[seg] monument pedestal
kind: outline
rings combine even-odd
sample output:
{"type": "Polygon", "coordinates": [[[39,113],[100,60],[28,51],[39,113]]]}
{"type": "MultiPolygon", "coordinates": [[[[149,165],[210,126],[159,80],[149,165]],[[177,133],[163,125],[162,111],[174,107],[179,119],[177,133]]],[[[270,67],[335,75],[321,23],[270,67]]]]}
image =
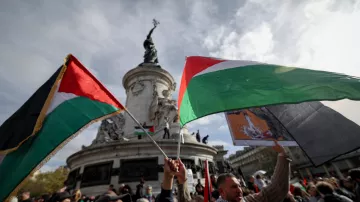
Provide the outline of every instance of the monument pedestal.
{"type": "MultiPolygon", "coordinates": [[[[136,123],[125,113],[110,118],[103,121],[100,127],[96,138],[91,145],[72,155],[67,160],[67,164],[71,170],[69,177],[68,186],[74,188],[80,188],[83,194],[90,195],[95,195],[105,193],[110,183],[114,185],[116,189],[122,184],[129,184],[135,193],[136,187],[139,182],[140,178],[144,177],[147,185],[152,185],[154,193],[159,193],[163,175],[163,170],[164,158],[146,135],[140,139],[134,134],[136,123]]],[[[177,114],[176,101],[171,98],[176,86],[173,77],[165,70],[154,64],[143,64],[127,72],[123,78],[123,85],[126,90],[127,99],[125,104],[127,108],[139,122],[147,126],[154,126],[156,132],[152,137],[170,158],[176,158],[177,152],[178,137],[180,130],[177,114]],[[163,139],[164,129],[166,123],[167,119],[170,126],[170,139],[163,139]]],[[[195,178],[194,182],[203,177],[204,160],[210,161],[210,171],[215,173],[214,157],[218,151],[215,148],[196,141],[195,136],[190,135],[185,126],[182,130],[184,137],[184,144],[181,145],[181,159],[188,169],[192,169],[195,178]]]]}

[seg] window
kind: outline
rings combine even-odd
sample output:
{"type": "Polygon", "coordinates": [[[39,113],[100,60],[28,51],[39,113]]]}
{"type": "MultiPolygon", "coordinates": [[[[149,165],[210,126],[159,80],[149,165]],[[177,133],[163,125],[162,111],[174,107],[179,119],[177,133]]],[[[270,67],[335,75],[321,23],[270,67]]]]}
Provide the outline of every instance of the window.
{"type": "Polygon", "coordinates": [[[66,181],[66,186],[71,189],[74,188],[75,188],[78,176],[79,176],[80,168],[78,168],[72,171],[68,174],[68,177],[66,181]]]}
{"type": "Polygon", "coordinates": [[[86,166],[82,175],[81,187],[110,184],[111,176],[111,172],[113,163],[112,161],[110,162],[102,163],[90,165],[86,166]]]}
{"type": "Polygon", "coordinates": [[[120,163],[120,170],[119,183],[123,182],[138,181],[143,177],[145,181],[149,181],[158,180],[158,173],[159,169],[158,162],[158,158],[150,158],[146,159],[139,159],[121,160],[120,163]]]}

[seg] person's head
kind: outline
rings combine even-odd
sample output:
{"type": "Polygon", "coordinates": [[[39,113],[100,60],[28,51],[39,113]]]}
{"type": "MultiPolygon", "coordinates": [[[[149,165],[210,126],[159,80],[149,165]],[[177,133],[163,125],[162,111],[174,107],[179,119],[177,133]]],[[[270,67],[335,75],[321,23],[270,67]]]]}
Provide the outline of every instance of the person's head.
{"type": "Polygon", "coordinates": [[[143,184],[145,183],[145,181],[143,177],[141,178],[140,179],[140,183],[143,184]]]}
{"type": "Polygon", "coordinates": [[[147,186],[146,189],[146,194],[148,195],[152,195],[152,187],[151,186],[147,186]]]}
{"type": "Polygon", "coordinates": [[[334,189],[331,184],[330,184],[326,182],[319,182],[316,186],[318,192],[322,195],[329,195],[333,194],[334,190],[334,189]]]}
{"type": "Polygon", "coordinates": [[[344,186],[342,187],[352,190],[354,187],[354,182],[350,176],[348,176],[348,177],[342,180],[342,185],[340,186],[344,186]]]}
{"type": "Polygon", "coordinates": [[[329,178],[325,180],[327,182],[333,186],[334,188],[338,188],[339,186],[336,178],[332,177],[333,178],[329,178]]]}
{"type": "Polygon", "coordinates": [[[201,179],[198,179],[198,184],[201,184],[201,179]]]}
{"type": "Polygon", "coordinates": [[[222,199],[229,201],[234,201],[239,202],[242,200],[243,194],[240,184],[237,179],[236,176],[230,173],[226,173],[219,175],[217,181],[218,190],[222,199]]]}
{"type": "Polygon", "coordinates": [[[302,191],[300,187],[294,187],[293,194],[294,196],[298,196],[302,197],[302,191]]]}
{"type": "Polygon", "coordinates": [[[216,182],[217,178],[216,180],[216,176],[212,174],[210,177],[212,182],[216,182]]]}
{"type": "Polygon", "coordinates": [[[26,200],[30,198],[30,192],[28,191],[23,191],[21,195],[21,199],[24,200],[26,200]]]}
{"type": "Polygon", "coordinates": [[[110,184],[109,187],[110,190],[114,189],[114,185],[112,184],[110,184]]]}
{"type": "Polygon", "coordinates": [[[352,180],[354,180],[356,182],[360,182],[360,168],[355,168],[357,169],[353,169],[349,171],[349,175],[351,176],[352,180]]]}
{"type": "Polygon", "coordinates": [[[317,190],[315,184],[311,183],[309,183],[306,189],[307,193],[311,195],[309,196],[314,196],[314,198],[317,194],[317,190]]]}
{"type": "Polygon", "coordinates": [[[260,175],[256,175],[256,179],[261,179],[261,176],[260,175]]]}
{"type": "Polygon", "coordinates": [[[255,180],[253,176],[250,176],[249,181],[249,182],[254,183],[254,179],[255,180]]]}

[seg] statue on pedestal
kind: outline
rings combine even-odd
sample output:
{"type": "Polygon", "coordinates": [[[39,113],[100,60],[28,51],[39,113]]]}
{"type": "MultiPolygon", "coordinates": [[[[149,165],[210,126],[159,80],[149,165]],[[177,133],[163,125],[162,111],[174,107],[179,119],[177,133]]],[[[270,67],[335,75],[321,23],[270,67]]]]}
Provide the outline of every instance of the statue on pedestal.
{"type": "Polygon", "coordinates": [[[147,36],[146,40],[144,41],[143,45],[145,49],[144,59],[144,63],[158,63],[157,51],[154,44],[151,36],[154,30],[157,26],[159,24],[160,24],[157,20],[153,19],[153,24],[154,26],[150,31],[147,36]]]}
{"type": "Polygon", "coordinates": [[[120,140],[123,135],[124,135],[123,128],[125,124],[125,118],[123,114],[119,114],[107,119],[103,120],[101,124],[97,135],[94,141],[93,140],[93,144],[110,142],[118,140],[120,140]]]}

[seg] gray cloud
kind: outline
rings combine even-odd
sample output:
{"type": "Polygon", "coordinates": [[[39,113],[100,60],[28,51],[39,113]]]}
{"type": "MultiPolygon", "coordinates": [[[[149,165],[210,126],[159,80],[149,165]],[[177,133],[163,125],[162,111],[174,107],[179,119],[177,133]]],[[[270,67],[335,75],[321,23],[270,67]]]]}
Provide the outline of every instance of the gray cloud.
{"type": "MultiPolygon", "coordinates": [[[[158,50],[159,58],[162,67],[170,72],[179,84],[185,57],[191,55],[208,55],[234,59],[243,59],[298,66],[345,73],[360,76],[359,63],[356,55],[359,51],[360,41],[358,37],[360,33],[357,23],[360,19],[359,3],[355,1],[304,1],[300,2],[280,0],[263,1],[257,0],[231,1],[221,2],[213,0],[207,1],[162,1],[158,0],[146,1],[97,1],[89,0],[67,1],[24,1],[5,1],[0,8],[0,29],[2,33],[0,40],[0,124],[12,114],[61,64],[68,53],[73,53],[117,97],[124,103],[125,93],[122,86],[122,75],[142,62],[143,50],[142,43],[151,27],[151,20],[155,16],[161,23],[154,33],[154,41],[158,50]]],[[[207,117],[189,124],[189,129],[193,131],[199,128],[203,135],[209,134],[212,141],[229,143],[225,147],[232,151],[238,148],[231,147],[231,138],[222,114],[207,117]]],[[[63,163],[69,154],[80,149],[82,144],[89,144],[96,133],[96,125],[84,132],[71,142],[48,163],[46,170],[63,163]]],[[[358,102],[346,102],[329,103],[334,108],[360,123],[358,102]]]]}

